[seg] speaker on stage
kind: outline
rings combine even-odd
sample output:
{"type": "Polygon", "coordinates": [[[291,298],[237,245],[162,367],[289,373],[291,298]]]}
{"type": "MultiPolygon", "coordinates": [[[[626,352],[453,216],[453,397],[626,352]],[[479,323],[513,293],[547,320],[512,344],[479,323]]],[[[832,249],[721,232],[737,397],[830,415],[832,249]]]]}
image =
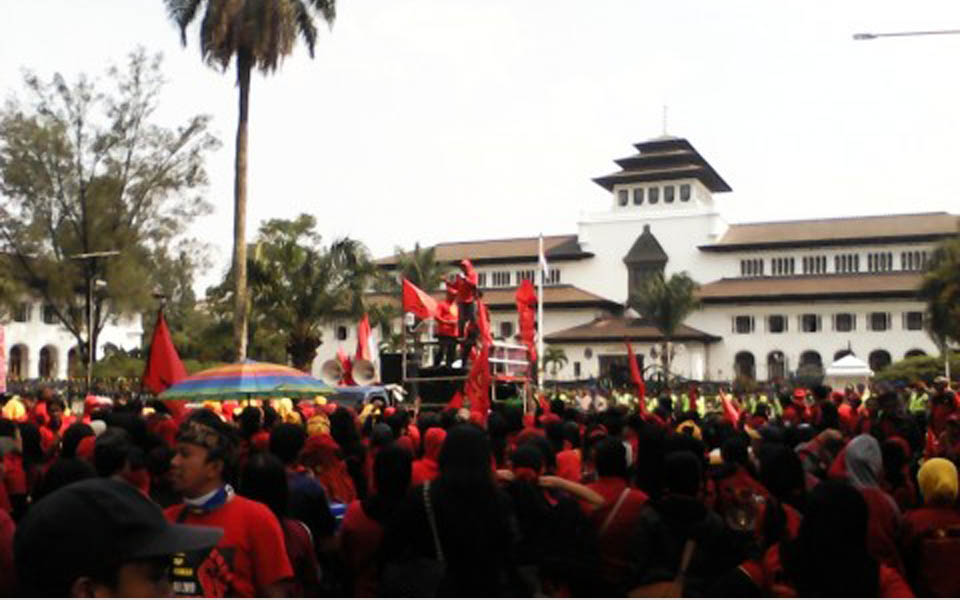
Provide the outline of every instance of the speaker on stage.
{"type": "Polygon", "coordinates": [[[398,353],[380,352],[380,379],[383,384],[402,384],[402,354],[398,353]]]}

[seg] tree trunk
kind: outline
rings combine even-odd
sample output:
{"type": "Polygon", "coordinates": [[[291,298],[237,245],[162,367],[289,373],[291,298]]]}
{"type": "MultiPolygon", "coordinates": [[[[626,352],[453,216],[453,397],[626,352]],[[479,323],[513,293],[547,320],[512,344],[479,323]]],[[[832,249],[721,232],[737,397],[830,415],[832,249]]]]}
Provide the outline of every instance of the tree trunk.
{"type": "Polygon", "coordinates": [[[669,339],[665,338],[662,344],[662,357],[664,373],[664,383],[665,387],[669,387],[670,360],[669,349],[669,339]]]}
{"type": "Polygon", "coordinates": [[[239,90],[239,113],[235,153],[235,181],[234,198],[235,202],[233,267],[235,282],[234,297],[234,339],[237,362],[245,360],[247,353],[247,330],[248,324],[247,301],[247,250],[245,238],[247,193],[246,177],[247,171],[248,118],[250,82],[252,59],[246,52],[239,52],[237,58],[237,70],[239,90]]]}

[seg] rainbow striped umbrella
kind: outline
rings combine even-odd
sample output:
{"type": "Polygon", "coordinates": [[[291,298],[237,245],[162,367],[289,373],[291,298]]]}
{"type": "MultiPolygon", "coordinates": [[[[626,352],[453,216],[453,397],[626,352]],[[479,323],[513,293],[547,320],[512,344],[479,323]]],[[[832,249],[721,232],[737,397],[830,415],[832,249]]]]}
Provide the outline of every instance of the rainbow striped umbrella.
{"type": "Polygon", "coordinates": [[[160,395],[161,399],[208,400],[239,398],[263,398],[309,396],[334,392],[333,388],[301,371],[283,365],[247,360],[241,363],[236,363],[208,369],[194,374],[163,391],[160,395]]]}

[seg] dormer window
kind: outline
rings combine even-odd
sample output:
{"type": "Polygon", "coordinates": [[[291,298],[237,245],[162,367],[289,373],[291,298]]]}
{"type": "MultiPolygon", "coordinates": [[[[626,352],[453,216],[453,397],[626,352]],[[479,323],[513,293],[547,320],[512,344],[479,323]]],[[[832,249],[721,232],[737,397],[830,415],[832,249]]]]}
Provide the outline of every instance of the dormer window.
{"type": "Polygon", "coordinates": [[[644,188],[633,188],[633,205],[642,205],[644,196],[644,188]]]}
{"type": "Polygon", "coordinates": [[[683,202],[688,202],[691,197],[691,188],[690,184],[680,184],[680,200],[683,202]]]}
{"type": "Polygon", "coordinates": [[[674,203],[675,188],[674,186],[664,186],[664,203],[674,203]]]}
{"type": "Polygon", "coordinates": [[[628,204],[629,196],[629,191],[625,189],[620,189],[617,194],[618,198],[618,202],[620,206],[625,206],[628,204]]]}
{"type": "Polygon", "coordinates": [[[649,204],[653,205],[659,203],[659,191],[660,191],[658,187],[652,187],[648,189],[647,197],[649,204]]]}

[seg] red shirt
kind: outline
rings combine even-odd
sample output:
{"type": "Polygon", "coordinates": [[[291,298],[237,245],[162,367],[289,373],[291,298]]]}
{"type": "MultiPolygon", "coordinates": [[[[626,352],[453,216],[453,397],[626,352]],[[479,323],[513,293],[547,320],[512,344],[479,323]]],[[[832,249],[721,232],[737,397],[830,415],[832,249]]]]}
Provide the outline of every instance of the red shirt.
{"type": "Polygon", "coordinates": [[[625,480],[618,477],[601,477],[595,482],[586,486],[604,497],[605,504],[588,514],[598,533],[598,543],[600,558],[600,577],[609,583],[615,583],[629,571],[634,534],[640,513],[648,500],[648,496],[640,490],[631,489],[607,528],[602,534],[598,532],[627,487],[625,480]]]}
{"type": "Polygon", "coordinates": [[[363,509],[361,501],[357,500],[350,503],[346,511],[340,532],[340,543],[342,555],[347,565],[354,574],[354,597],[377,597],[378,570],[377,556],[383,537],[383,528],[378,522],[367,516],[363,509]]]}
{"type": "Polygon", "coordinates": [[[456,303],[447,301],[438,302],[437,336],[457,337],[458,333],[458,308],[456,303]]]}
{"type": "Polygon", "coordinates": [[[16,573],[14,564],[13,549],[13,542],[15,531],[15,524],[6,511],[0,509],[0,596],[11,597],[15,596],[16,586],[16,573]]]}
{"type": "MultiPolygon", "coordinates": [[[[224,505],[205,514],[197,514],[187,510],[181,522],[185,524],[218,527],[224,530],[224,534],[215,548],[175,555],[173,559],[173,592],[177,596],[242,597],[265,596],[267,586],[292,578],[293,572],[285,547],[284,535],[279,522],[272,512],[263,504],[240,496],[235,496],[224,505]]],[[[170,522],[177,522],[184,510],[183,503],[168,508],[164,511],[170,522]]]]}
{"type": "Polygon", "coordinates": [[[942,529],[960,526],[960,511],[953,507],[923,507],[906,512],[903,520],[901,530],[902,547],[905,555],[909,555],[914,544],[921,536],[935,529],[942,529]]]}
{"type": "Polygon", "coordinates": [[[886,493],[879,488],[861,488],[860,491],[868,507],[869,515],[867,538],[867,546],[874,558],[896,569],[901,573],[905,572],[896,543],[900,522],[900,514],[894,500],[886,493]]]}
{"type": "Polygon", "coordinates": [[[415,487],[427,481],[435,480],[439,474],[438,466],[436,460],[428,457],[424,457],[413,462],[412,466],[411,487],[415,487]]]}
{"type": "Polygon", "coordinates": [[[580,483],[582,478],[582,463],[580,449],[569,449],[557,453],[556,458],[556,474],[560,477],[576,483],[580,483]]]}

